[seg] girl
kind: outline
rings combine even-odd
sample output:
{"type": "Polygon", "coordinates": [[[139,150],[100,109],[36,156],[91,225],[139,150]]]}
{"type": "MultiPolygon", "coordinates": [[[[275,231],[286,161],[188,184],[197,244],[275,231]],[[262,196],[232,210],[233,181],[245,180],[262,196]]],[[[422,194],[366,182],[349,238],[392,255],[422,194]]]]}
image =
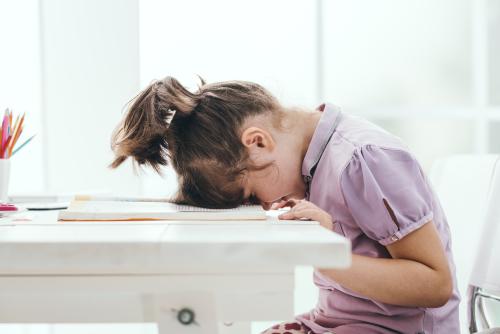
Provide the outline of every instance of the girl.
{"type": "Polygon", "coordinates": [[[116,157],[111,166],[116,168],[130,155],[138,164],[151,166],[157,171],[169,161],[179,176],[179,192],[176,199],[180,203],[217,208],[230,208],[247,202],[260,203],[266,209],[290,206],[290,211],[281,215],[282,219],[309,219],[318,221],[325,227],[350,239],[352,243],[352,265],[348,270],[315,269],[314,280],[320,291],[317,307],[306,314],[297,316],[295,321],[276,325],[263,333],[333,333],[337,334],[370,333],[458,333],[458,296],[449,230],[443,211],[420,166],[399,139],[367,121],[342,112],[335,105],[325,104],[314,111],[283,107],[265,88],[253,83],[237,81],[203,84],[193,94],[172,77],[154,82],[137,97],[114,134],[112,144],[116,157]]]}

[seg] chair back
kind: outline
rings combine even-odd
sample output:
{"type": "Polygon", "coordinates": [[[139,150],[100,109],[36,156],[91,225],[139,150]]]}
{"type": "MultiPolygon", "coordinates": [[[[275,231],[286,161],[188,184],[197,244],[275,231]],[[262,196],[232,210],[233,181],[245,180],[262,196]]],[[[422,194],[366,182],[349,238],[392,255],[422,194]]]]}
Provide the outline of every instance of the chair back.
{"type": "Polygon", "coordinates": [[[452,248],[456,265],[457,284],[462,300],[460,307],[460,317],[462,332],[468,332],[467,315],[468,314],[466,299],[469,282],[478,250],[482,232],[492,178],[499,156],[495,155],[453,155],[437,160],[433,165],[429,175],[431,183],[439,198],[447,218],[450,227],[452,242],[452,248]]]}
{"type": "Polygon", "coordinates": [[[470,284],[483,289],[500,296],[500,159],[497,159],[491,176],[491,180],[485,209],[484,222],[482,228],[482,233],[480,238],[479,245],[474,264],[470,277],[470,284]]]}

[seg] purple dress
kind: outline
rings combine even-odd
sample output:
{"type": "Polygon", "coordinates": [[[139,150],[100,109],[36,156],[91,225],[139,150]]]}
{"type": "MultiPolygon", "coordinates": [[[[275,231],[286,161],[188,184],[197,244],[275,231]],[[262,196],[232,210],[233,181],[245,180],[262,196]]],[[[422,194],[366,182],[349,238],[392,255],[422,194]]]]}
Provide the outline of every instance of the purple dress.
{"type": "Polygon", "coordinates": [[[313,333],[357,334],[361,333],[450,334],[459,333],[458,307],[460,299],[457,287],[454,263],[451,250],[450,231],[442,208],[419,164],[399,139],[366,120],[342,113],[338,107],[328,104],[320,106],[323,113],[314,133],[303,162],[302,173],[308,185],[307,199],[330,214],[335,222],[334,231],[350,239],[353,253],[370,257],[391,258],[385,246],[398,240],[432,220],[435,225],[447,256],[453,279],[453,295],[444,306],[437,308],[405,307],[378,302],[345,288],[315,271],[314,280],[319,289],[319,298],[316,308],[306,314],[298,316],[297,320],[311,329],[313,333]]]}

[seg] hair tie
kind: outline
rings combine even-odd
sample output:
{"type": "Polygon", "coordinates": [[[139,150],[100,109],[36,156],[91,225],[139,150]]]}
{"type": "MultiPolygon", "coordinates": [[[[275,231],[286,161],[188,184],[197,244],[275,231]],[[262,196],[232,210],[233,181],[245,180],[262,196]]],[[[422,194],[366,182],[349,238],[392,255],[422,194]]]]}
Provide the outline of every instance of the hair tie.
{"type": "Polygon", "coordinates": [[[167,120],[166,118],[167,127],[168,129],[171,124],[176,113],[176,110],[174,109],[170,109],[170,107],[167,111],[167,120]]]}

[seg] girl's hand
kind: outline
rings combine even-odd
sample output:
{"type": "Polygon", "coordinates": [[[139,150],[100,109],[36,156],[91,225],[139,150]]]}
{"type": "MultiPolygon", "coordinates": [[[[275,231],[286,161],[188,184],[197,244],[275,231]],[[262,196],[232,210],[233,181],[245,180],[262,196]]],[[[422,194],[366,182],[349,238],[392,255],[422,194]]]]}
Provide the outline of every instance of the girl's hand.
{"type": "Polygon", "coordinates": [[[291,207],[290,211],[289,211],[278,216],[279,219],[287,220],[302,219],[308,219],[318,221],[320,225],[332,231],[333,225],[332,218],[329,214],[312,203],[306,200],[289,199],[289,200],[278,202],[280,203],[274,203],[271,207],[271,209],[277,209],[285,207],[291,207]]]}

